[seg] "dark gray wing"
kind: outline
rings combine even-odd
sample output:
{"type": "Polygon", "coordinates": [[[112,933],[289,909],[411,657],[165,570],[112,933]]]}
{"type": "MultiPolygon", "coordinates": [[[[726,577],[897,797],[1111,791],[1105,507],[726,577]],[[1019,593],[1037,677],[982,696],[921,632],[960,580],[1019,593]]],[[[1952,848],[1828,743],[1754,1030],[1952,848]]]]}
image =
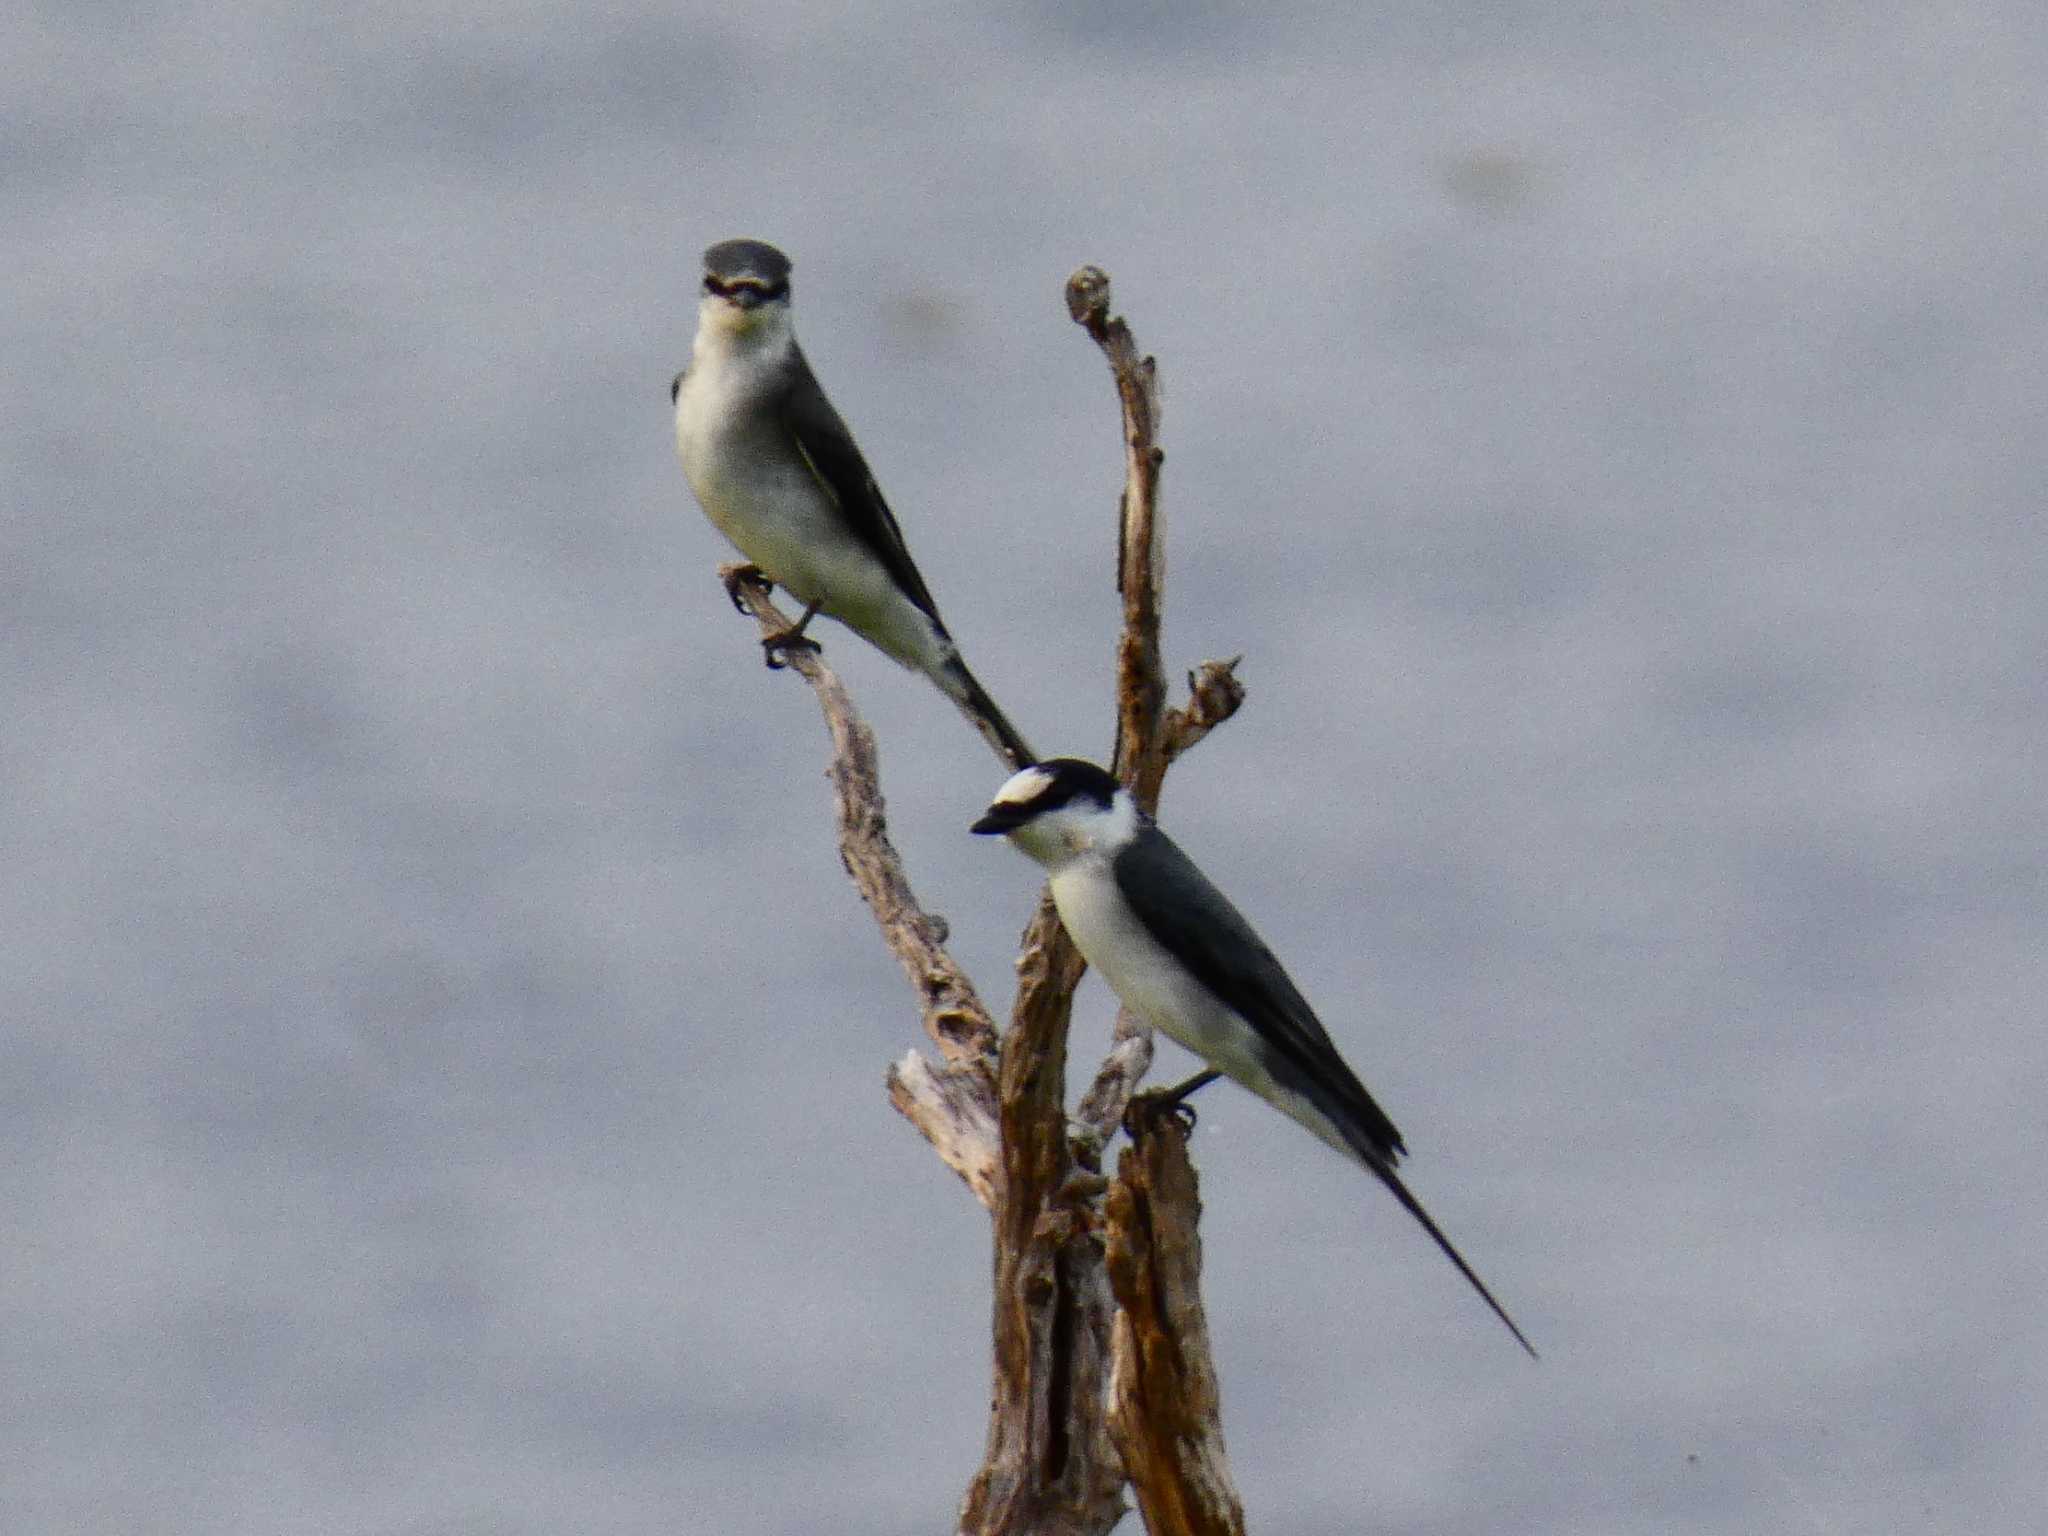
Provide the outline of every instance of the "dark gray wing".
{"type": "Polygon", "coordinates": [[[1235,907],[1165,833],[1148,823],[1112,863],[1120,891],[1152,936],[1224,1002],[1251,1023],[1275,1054],[1275,1079],[1312,1101],[1351,1137],[1363,1137],[1359,1152],[1374,1151],[1391,1165],[1405,1150],[1398,1130],[1337,1052],[1333,1042],[1276,957],[1235,907]]]}
{"type": "Polygon", "coordinates": [[[836,501],[852,531],[884,565],[903,592],[945,633],[936,605],[910,555],[899,528],[848,428],[830,403],[798,347],[796,377],[783,402],[783,415],[799,450],[836,501]]]}
{"type": "Polygon", "coordinates": [[[1308,1098],[1341,1129],[1368,1167],[1416,1220],[1532,1358],[1537,1354],[1527,1337],[1393,1169],[1405,1149],[1397,1130],[1340,1056],[1304,998],[1249,923],[1167,836],[1148,823],[1112,863],[1119,889],[1153,937],[1229,1005],[1250,1021],[1274,1053],[1269,1069],[1277,1080],[1308,1098]]]}

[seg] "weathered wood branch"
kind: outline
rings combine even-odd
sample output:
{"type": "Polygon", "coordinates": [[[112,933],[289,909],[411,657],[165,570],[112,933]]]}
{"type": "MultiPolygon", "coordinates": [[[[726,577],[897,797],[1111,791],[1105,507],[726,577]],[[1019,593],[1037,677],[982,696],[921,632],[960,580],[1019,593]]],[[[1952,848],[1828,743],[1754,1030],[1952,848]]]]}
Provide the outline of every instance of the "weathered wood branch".
{"type": "Polygon", "coordinates": [[[1187,1129],[1176,1114],[1150,1112],[1142,1105],[1131,1115],[1132,1144],[1124,1151],[1107,1198],[1107,1264],[1117,1308],[1111,1410],[1112,1429],[1150,1536],[1244,1536],[1243,1510],[1227,1466],[1220,1421],[1220,1398],[1200,1299],[1199,1185],[1187,1154],[1187,1129]]]}
{"type": "Polygon", "coordinates": [[[1242,660],[1242,655],[1225,660],[1208,660],[1188,673],[1189,703],[1169,710],[1163,723],[1162,748],[1165,764],[1169,764],[1205,737],[1217,725],[1233,716],[1244,700],[1245,691],[1234,670],[1242,660]]]}
{"type": "MultiPolygon", "coordinates": [[[[1046,896],[1025,935],[1018,1002],[1003,1041],[1000,1088],[1007,1183],[997,1222],[996,1389],[987,1457],[962,1509],[963,1532],[1106,1531],[1121,1511],[1120,1484],[1128,1477],[1151,1524],[1155,1510],[1182,1523],[1154,1529],[1231,1530],[1243,1525],[1222,1455],[1220,1423],[1199,1299],[1193,1177],[1126,1191],[1135,1166],[1126,1155],[1113,1191],[1094,1174],[1152,1056],[1149,1033],[1120,1015],[1116,1039],[1069,1128],[1064,1111],[1066,1024],[1082,968],[1046,896]],[[1128,1268],[1151,1277],[1146,1293],[1154,1321],[1142,1330],[1117,1321],[1104,1240],[1106,1191],[1111,1209],[1143,1210],[1149,1219],[1111,1226],[1128,1268]],[[1171,1336],[1186,1379],[1210,1382],[1208,1396],[1163,1422],[1165,1377],[1131,1352],[1192,1318],[1198,1330],[1171,1336]],[[1148,1388],[1127,1399],[1102,1390],[1113,1375],[1148,1388]]],[[[1118,580],[1124,619],[1117,655],[1117,731],[1113,768],[1148,810],[1156,806],[1167,765],[1235,711],[1244,697],[1231,662],[1209,662],[1191,675],[1188,705],[1168,713],[1159,634],[1163,589],[1157,370],[1110,308],[1109,279],[1093,267],[1079,270],[1067,284],[1068,311],[1098,343],[1110,365],[1122,410],[1127,474],[1120,502],[1118,580]]]]}
{"type": "MultiPolygon", "coordinates": [[[[1145,1332],[1118,1323],[1108,1264],[1101,1150],[1121,1120],[1152,1055],[1149,1033],[1121,1015],[1114,1044],[1069,1127],[1064,1110],[1066,1029],[1082,966],[1047,894],[1023,937],[1018,999],[1002,1044],[1000,1094],[1005,1183],[996,1218],[995,1388],[987,1453],[964,1502],[960,1529],[981,1536],[1029,1532],[1097,1533],[1117,1523],[1126,1478],[1137,1488],[1141,1508],[1204,1522],[1173,1529],[1242,1529],[1226,1468],[1205,1331],[1174,1339],[1189,1376],[1212,1384],[1196,1413],[1207,1429],[1189,1433],[1184,1415],[1154,1427],[1163,1399],[1140,1394],[1112,1414],[1112,1376],[1159,1387],[1164,1378],[1130,1353],[1160,1329],[1200,1318],[1199,1262],[1188,1254],[1197,1216],[1191,1178],[1142,1195],[1137,1206],[1159,1218],[1116,1228],[1128,1264],[1157,1279],[1148,1292],[1164,1321],[1145,1332]]],[[[1159,395],[1155,365],[1139,353],[1126,323],[1111,313],[1108,277],[1087,266],[1066,285],[1069,313],[1097,341],[1110,365],[1122,411],[1126,472],[1119,510],[1118,583],[1124,618],[1117,654],[1117,729],[1113,768],[1148,810],[1156,806],[1167,764],[1234,712],[1244,697],[1230,662],[1210,662],[1190,675],[1190,703],[1168,713],[1159,633],[1165,571],[1161,551],[1159,395]]]]}
{"type": "MultiPolygon", "coordinates": [[[[1083,1102],[1084,1136],[1094,1138],[1123,1118],[1139,1140],[1121,1159],[1107,1202],[1109,1268],[1118,1314],[1112,1340],[1112,1433],[1151,1534],[1243,1532],[1242,1511],[1223,1456],[1220,1404],[1199,1293],[1198,1200],[1182,1134],[1157,1132],[1154,1115],[1130,1109],[1138,1075],[1149,1062],[1150,1048],[1130,1043],[1145,1032],[1124,1013],[1118,1018],[1116,1043],[1083,1102]]],[[[1083,267],[1065,289],[1070,316],[1087,329],[1109,363],[1121,407],[1127,473],[1120,507],[1118,581],[1125,617],[1118,652],[1118,728],[1113,770],[1147,812],[1156,811],[1168,765],[1236,711],[1245,695],[1234,674],[1238,659],[1208,662],[1189,674],[1189,704],[1168,712],[1160,637],[1165,573],[1160,475],[1165,455],[1157,440],[1161,398],[1155,361],[1141,354],[1126,323],[1112,312],[1109,278],[1096,267],[1083,267]]]]}
{"type": "MultiPolygon", "coordinates": [[[[786,664],[811,684],[834,747],[829,773],[834,789],[841,861],[918,995],[923,1026],[943,1056],[936,1067],[912,1055],[889,1070],[890,1098],[986,1205],[993,1205],[998,1159],[995,1077],[998,1031],[971,981],[945,949],[946,925],[919,905],[888,831],[875,739],[836,674],[815,648],[792,648],[786,664]]],[[[718,573],[736,600],[754,617],[764,638],[785,633],[794,620],[774,603],[769,585],[752,566],[728,565],[718,573]]]]}
{"type": "Polygon", "coordinates": [[[1067,1026],[1083,963],[1058,920],[1049,896],[1044,894],[1023,938],[1017,999],[1002,1043],[999,1088],[1004,1182],[995,1214],[994,1371],[990,1424],[983,1464],[970,1483],[960,1515],[960,1531],[978,1536],[1019,1536],[1042,1532],[1092,1536],[1113,1528],[1124,1511],[1122,1472],[1105,1416],[1112,1307],[1095,1210],[1102,1181],[1076,1169],[1067,1133],[1064,1105],[1067,1026]]]}
{"type": "MultiPolygon", "coordinates": [[[[1111,1182],[1101,1175],[1101,1151],[1122,1121],[1152,1057],[1149,1033],[1120,1015],[1115,1041],[1070,1124],[1065,1107],[1067,1022],[1084,965],[1045,893],[1022,939],[1016,1000],[1000,1037],[973,987],[944,949],[945,925],[919,907],[887,832],[873,739],[835,675],[814,650],[794,649],[787,661],[814,689],[831,735],[841,858],[918,994],[923,1022],[942,1059],[907,1053],[887,1074],[891,1099],[991,1211],[994,1242],[993,1387],[987,1450],[959,1512],[962,1536],[1105,1536],[1126,1511],[1122,1488],[1131,1481],[1150,1529],[1158,1532],[1241,1532],[1242,1518],[1223,1458],[1217,1396],[1199,1297],[1198,1203],[1182,1137],[1141,1112],[1131,1118],[1137,1139],[1111,1182]]],[[[1068,306],[1108,359],[1122,409],[1126,470],[1119,517],[1118,585],[1125,617],[1118,647],[1115,770],[1148,811],[1156,806],[1167,765],[1235,712],[1244,698],[1231,661],[1207,661],[1189,675],[1189,702],[1168,710],[1159,631],[1163,596],[1158,375],[1110,306],[1108,277],[1089,266],[1068,281],[1068,306]]],[[[762,582],[728,567],[728,587],[769,637],[789,625],[762,582]]]]}
{"type": "Polygon", "coordinates": [[[1109,277],[1097,267],[1083,266],[1069,278],[1065,291],[1069,315],[1087,330],[1109,363],[1121,407],[1125,449],[1125,483],[1120,502],[1117,583],[1124,610],[1117,665],[1118,722],[1112,772],[1129,785],[1144,810],[1155,811],[1166,765],[1162,727],[1166,693],[1160,639],[1164,578],[1163,515],[1159,492],[1165,452],[1157,441],[1161,399],[1155,360],[1140,353],[1126,321],[1112,313],[1109,277]]]}
{"type": "Polygon", "coordinates": [[[1154,1057],[1152,1033],[1121,1008],[1114,1023],[1111,1047],[1075,1111],[1074,1137],[1076,1157],[1091,1169],[1101,1169],[1101,1150],[1120,1128],[1127,1108],[1154,1057]]]}

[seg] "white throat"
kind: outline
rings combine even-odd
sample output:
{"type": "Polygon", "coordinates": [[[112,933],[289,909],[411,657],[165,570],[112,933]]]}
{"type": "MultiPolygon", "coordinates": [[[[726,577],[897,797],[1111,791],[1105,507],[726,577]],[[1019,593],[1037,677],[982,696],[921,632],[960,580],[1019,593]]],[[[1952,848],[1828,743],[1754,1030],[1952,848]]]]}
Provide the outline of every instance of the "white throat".
{"type": "Polygon", "coordinates": [[[1079,806],[1069,805],[1038,816],[1008,834],[1015,845],[1054,875],[1083,859],[1109,860],[1136,837],[1141,823],[1135,801],[1127,790],[1118,790],[1107,810],[1091,803],[1079,806]]]}
{"type": "Polygon", "coordinates": [[[693,365],[746,358],[779,358],[795,341],[789,304],[777,301],[745,310],[718,295],[706,294],[700,302],[697,328],[692,349],[693,365]]]}
{"type": "Polygon", "coordinates": [[[678,446],[687,476],[715,522],[745,550],[745,542],[726,525],[741,512],[721,515],[731,483],[744,477],[745,456],[736,462],[728,441],[752,421],[758,400],[788,386],[795,344],[788,305],[776,303],[745,311],[718,296],[708,294],[701,300],[690,365],[679,382],[675,419],[678,446]]]}

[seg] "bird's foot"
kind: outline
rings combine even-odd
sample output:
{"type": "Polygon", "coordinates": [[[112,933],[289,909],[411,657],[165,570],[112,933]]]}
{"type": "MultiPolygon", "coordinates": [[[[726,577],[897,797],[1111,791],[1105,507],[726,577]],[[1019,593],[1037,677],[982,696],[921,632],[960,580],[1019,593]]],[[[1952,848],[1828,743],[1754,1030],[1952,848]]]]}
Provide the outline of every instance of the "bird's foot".
{"type": "Polygon", "coordinates": [[[765,637],[761,640],[768,669],[779,670],[789,665],[787,657],[794,651],[808,651],[815,654],[821,651],[821,646],[805,634],[807,626],[822,607],[822,599],[808,604],[795,624],[773,635],[765,637]]]}
{"type": "Polygon", "coordinates": [[[1174,1097],[1170,1091],[1155,1089],[1136,1094],[1128,1101],[1122,1119],[1122,1129],[1135,1143],[1162,1120],[1169,1117],[1178,1122],[1184,1135],[1193,1133],[1198,1118],[1193,1106],[1174,1097]]]}
{"type": "Polygon", "coordinates": [[[761,640],[767,667],[771,670],[781,670],[788,666],[790,654],[796,652],[820,653],[822,649],[819,643],[800,632],[800,626],[793,627],[761,640]]]}
{"type": "Polygon", "coordinates": [[[743,615],[750,613],[741,596],[741,588],[756,584],[765,590],[772,590],[772,581],[758,565],[750,563],[742,563],[722,567],[719,574],[729,599],[736,610],[743,615]]]}
{"type": "Polygon", "coordinates": [[[1179,1122],[1185,1134],[1192,1133],[1198,1122],[1197,1113],[1188,1099],[1197,1091],[1222,1075],[1218,1070],[1208,1069],[1171,1088],[1150,1090],[1133,1096],[1127,1105],[1123,1119],[1124,1130],[1135,1139],[1148,1122],[1170,1115],[1179,1122]]]}

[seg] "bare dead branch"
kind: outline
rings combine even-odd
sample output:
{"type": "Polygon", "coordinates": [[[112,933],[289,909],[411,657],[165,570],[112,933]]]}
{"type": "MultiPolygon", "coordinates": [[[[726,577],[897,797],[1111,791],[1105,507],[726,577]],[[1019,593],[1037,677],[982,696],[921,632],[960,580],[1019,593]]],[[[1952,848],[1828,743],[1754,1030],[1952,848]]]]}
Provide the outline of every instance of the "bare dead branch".
{"type": "Polygon", "coordinates": [[[1160,620],[1164,581],[1163,513],[1158,489],[1165,453],[1156,441],[1161,407],[1155,360],[1140,354],[1125,320],[1111,312],[1110,279],[1101,269],[1085,265],[1069,278],[1065,292],[1070,316],[1087,330],[1109,363],[1122,411],[1126,472],[1120,507],[1117,579],[1125,616],[1118,651],[1118,728],[1112,771],[1132,789],[1142,808],[1154,811],[1165,771],[1161,726],[1166,700],[1160,645],[1160,620]]]}
{"type": "MultiPolygon", "coordinates": [[[[985,1459],[964,1497],[959,1529],[980,1536],[1102,1536],[1124,1514],[1128,1458],[1149,1520],[1157,1530],[1236,1531],[1243,1523],[1228,1479],[1200,1305],[1193,1173],[1176,1180],[1149,1143],[1122,1158],[1113,1192],[1100,1160],[1151,1060],[1150,1033],[1126,1016],[1071,1125],[1065,1112],[1066,1038],[1074,992],[1085,967],[1045,893],[1022,939],[1017,997],[1000,1038],[971,984],[944,950],[944,925],[918,905],[887,833],[873,738],[818,653],[798,648],[787,661],[814,688],[831,735],[841,858],[918,993],[923,1021],[943,1060],[908,1052],[887,1074],[890,1097],[992,1213],[995,1244],[993,1401],[985,1459]],[[1148,1299],[1139,1320],[1118,1322],[1104,1223],[1148,1299]],[[1174,1381],[1208,1388],[1185,1405],[1166,1401],[1174,1381]]],[[[1091,266],[1068,281],[1069,310],[1105,352],[1123,412],[1126,476],[1120,503],[1118,582],[1125,617],[1118,649],[1115,770],[1148,811],[1156,806],[1167,765],[1235,711],[1244,698],[1230,662],[1206,662],[1189,676],[1189,703],[1168,711],[1159,636],[1163,581],[1158,375],[1110,306],[1108,277],[1091,266]]],[[[769,637],[788,628],[764,583],[727,567],[727,584],[769,637]]]]}
{"type": "MultiPolygon", "coordinates": [[[[1108,1197],[1111,1282],[1118,1308],[1112,1343],[1112,1433],[1151,1535],[1242,1532],[1242,1513],[1223,1454],[1219,1399],[1199,1294],[1198,1204],[1182,1133],[1159,1130],[1124,1154],[1108,1197]]],[[[1112,314],[1109,280],[1098,268],[1084,267],[1068,280],[1068,313],[1088,330],[1109,363],[1122,410],[1127,476],[1121,506],[1118,576],[1125,618],[1118,653],[1118,729],[1113,770],[1147,812],[1156,811],[1168,764],[1238,709],[1245,695],[1233,672],[1238,660],[1205,663],[1189,675],[1190,701],[1185,707],[1166,712],[1160,629],[1164,583],[1159,384],[1153,359],[1140,355],[1126,323],[1112,314]]],[[[1123,1116],[1150,1057],[1150,1047],[1130,1043],[1147,1033],[1123,1011],[1117,1020],[1118,1041],[1083,1101],[1081,1136],[1098,1148],[1123,1116]]],[[[1135,1124],[1150,1126],[1157,1118],[1139,1115],[1135,1124]]]]}
{"type": "Polygon", "coordinates": [[[1002,1045],[999,1081],[1003,1188],[995,1213],[994,1372],[991,1419],[984,1460],[963,1501],[959,1529],[979,1535],[1107,1532],[1121,1518],[1123,1477],[1103,1408],[1106,1399],[1111,1304],[1095,1213],[1102,1181],[1076,1172],[1067,1133],[1064,1100],[1067,1025],[1083,965],[1045,893],[1023,938],[1017,998],[1002,1045]]]}
{"type": "Polygon", "coordinates": [[[1228,1469],[1220,1422],[1220,1401],[1200,1295],[1199,1197],[1197,1180],[1187,1155],[1187,1133],[1177,1116],[1148,1111],[1142,1104],[1132,1117],[1133,1144],[1123,1152],[1107,1201],[1109,1277],[1117,1305],[1111,1412],[1113,1432],[1150,1536],[1244,1536],[1243,1510],[1228,1469]]]}
{"type": "Polygon", "coordinates": [[[927,1139],[944,1162],[958,1173],[984,1207],[995,1209],[1001,1176],[999,1128],[991,1096],[986,1091],[986,1076],[979,1071],[934,1064],[914,1049],[892,1064],[885,1078],[892,1103],[927,1139]]]}
{"type": "Polygon", "coordinates": [[[1169,764],[1205,737],[1217,725],[1234,715],[1244,700],[1245,691],[1234,670],[1242,660],[1242,655],[1225,660],[1207,660],[1188,673],[1189,704],[1168,710],[1163,729],[1163,752],[1169,764]]]}
{"type": "MultiPolygon", "coordinates": [[[[891,1070],[890,1095],[985,1203],[997,1164],[995,1103],[996,1028],[971,981],[944,948],[945,924],[920,906],[888,833],[874,737],[835,674],[816,649],[798,648],[787,653],[787,663],[813,688],[834,746],[830,775],[835,791],[839,848],[843,865],[917,992],[923,1024],[945,1059],[898,1088],[901,1065],[891,1070]]],[[[758,623],[764,638],[785,632],[792,621],[774,604],[768,584],[743,565],[721,567],[720,578],[758,623]]]]}
{"type": "MultiPolygon", "coordinates": [[[[996,1222],[995,1388],[987,1455],[963,1505],[961,1529],[978,1533],[1107,1530],[1122,1512],[1123,1470],[1109,1433],[1106,1411],[1111,1309],[1100,1239],[1099,1153],[1151,1056],[1143,1031],[1120,1020],[1124,1037],[1086,1098],[1082,1124],[1071,1137],[1065,1111],[1066,1036],[1073,994],[1084,967],[1058,920],[1048,892],[1023,938],[1018,996],[1003,1042],[999,1081],[1005,1184],[996,1222]],[[1033,1523],[1053,1513],[1047,1501],[1060,1505],[1058,1523],[1033,1523]]],[[[1158,539],[1158,390],[1152,360],[1140,358],[1127,325],[1110,313],[1109,279],[1098,269],[1084,266],[1067,284],[1068,311],[1102,347],[1117,385],[1126,441],[1126,476],[1120,511],[1118,579],[1125,614],[1117,668],[1118,717],[1114,769],[1151,808],[1164,771],[1164,679],[1159,646],[1159,608],[1163,571],[1158,539]]]]}
{"type": "Polygon", "coordinates": [[[1074,1115],[1075,1156],[1088,1167],[1099,1169],[1101,1150],[1118,1130],[1130,1100],[1151,1064],[1154,1055],[1152,1033],[1125,1010],[1120,1009],[1114,1025],[1111,1047],[1089,1088],[1084,1093],[1074,1115]]]}

